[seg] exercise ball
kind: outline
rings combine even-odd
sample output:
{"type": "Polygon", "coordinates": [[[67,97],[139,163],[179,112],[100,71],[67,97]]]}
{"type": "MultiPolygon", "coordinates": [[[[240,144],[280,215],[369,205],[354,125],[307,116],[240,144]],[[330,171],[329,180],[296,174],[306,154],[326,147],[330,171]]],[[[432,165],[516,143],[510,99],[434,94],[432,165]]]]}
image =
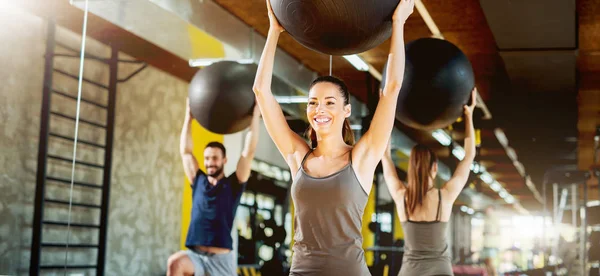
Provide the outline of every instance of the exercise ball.
{"type": "Polygon", "coordinates": [[[302,45],[315,51],[329,55],[348,55],[360,53],[376,47],[391,36],[392,30],[392,16],[400,0],[379,0],[375,1],[359,0],[269,0],[275,15],[279,22],[292,37],[302,45]]]}
{"type": "Polygon", "coordinates": [[[241,131],[250,125],[255,101],[255,96],[252,90],[255,75],[257,70],[257,66],[253,64],[240,64],[236,62],[228,61],[223,61],[215,63],[200,70],[194,76],[189,87],[189,99],[191,112],[193,116],[203,127],[212,132],[220,134],[230,134],[241,131]]]}
{"type": "MultiPolygon", "coordinates": [[[[427,131],[446,127],[456,121],[463,113],[463,106],[469,103],[471,92],[475,84],[474,73],[470,62],[464,53],[457,47],[448,41],[434,38],[423,38],[411,42],[406,45],[406,57],[404,77],[398,98],[396,113],[396,118],[403,124],[413,128],[427,131]]],[[[387,63],[383,71],[384,78],[381,83],[381,87],[385,87],[387,63]]]]}

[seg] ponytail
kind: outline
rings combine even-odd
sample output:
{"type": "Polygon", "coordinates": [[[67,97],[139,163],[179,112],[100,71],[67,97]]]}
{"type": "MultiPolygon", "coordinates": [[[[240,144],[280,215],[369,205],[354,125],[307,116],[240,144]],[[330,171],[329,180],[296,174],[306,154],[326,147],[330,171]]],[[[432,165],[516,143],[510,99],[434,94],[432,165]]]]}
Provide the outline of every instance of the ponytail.
{"type": "Polygon", "coordinates": [[[352,146],[355,142],[354,132],[353,131],[351,128],[350,123],[348,119],[345,119],[343,126],[342,133],[343,138],[345,143],[352,146]]]}
{"type": "Polygon", "coordinates": [[[431,172],[433,166],[437,159],[435,153],[428,148],[422,145],[415,145],[411,152],[407,176],[408,184],[406,202],[407,213],[409,214],[414,212],[417,207],[422,205],[425,197],[428,191],[429,178],[432,177],[431,172]]]}

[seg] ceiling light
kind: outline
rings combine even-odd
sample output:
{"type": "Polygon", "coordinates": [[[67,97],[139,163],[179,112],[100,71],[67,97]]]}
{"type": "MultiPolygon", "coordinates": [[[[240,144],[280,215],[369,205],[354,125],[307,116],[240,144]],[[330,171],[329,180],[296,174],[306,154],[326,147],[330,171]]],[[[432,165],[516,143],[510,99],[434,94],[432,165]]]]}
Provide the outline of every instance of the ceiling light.
{"type": "Polygon", "coordinates": [[[460,160],[463,160],[465,156],[465,152],[463,148],[459,146],[457,146],[453,148],[452,153],[454,156],[460,160]]]}
{"type": "Polygon", "coordinates": [[[466,206],[461,206],[460,209],[462,212],[467,212],[469,208],[466,206]]]}
{"type": "Polygon", "coordinates": [[[593,207],[600,206],[600,200],[591,200],[593,201],[588,201],[587,203],[587,207],[593,207]]]}
{"type": "Polygon", "coordinates": [[[474,214],[474,210],[471,208],[470,207],[467,211],[467,213],[471,215],[474,214]]]}
{"type": "Polygon", "coordinates": [[[502,186],[496,181],[494,181],[490,186],[491,189],[496,192],[500,191],[502,188],[502,186]]]}
{"type": "Polygon", "coordinates": [[[500,128],[496,128],[494,131],[495,135],[499,142],[499,143],[505,147],[509,146],[508,145],[508,140],[504,132],[500,128]]]}
{"type": "Polygon", "coordinates": [[[530,176],[529,175],[525,177],[526,185],[531,186],[529,185],[534,186],[534,183],[532,181],[530,176]]]}
{"type": "Polygon", "coordinates": [[[514,161],[513,164],[517,170],[520,174],[521,176],[525,176],[526,172],[525,173],[525,169],[522,163],[518,161],[514,161]]]}
{"type": "Polygon", "coordinates": [[[499,196],[502,198],[505,198],[509,195],[504,189],[499,192],[499,196]]]}
{"type": "Polygon", "coordinates": [[[515,151],[512,147],[507,147],[506,150],[506,152],[508,156],[513,162],[516,161],[517,161],[517,155],[515,151]]]}
{"type": "Polygon", "coordinates": [[[489,173],[485,172],[481,174],[480,177],[484,182],[488,184],[492,184],[494,181],[492,177],[489,173]]]}
{"type": "Polygon", "coordinates": [[[432,132],[433,139],[434,137],[440,144],[444,146],[448,146],[452,143],[452,139],[451,138],[444,130],[439,129],[432,132]]]}
{"type": "Polygon", "coordinates": [[[483,171],[483,167],[479,164],[475,162],[474,161],[471,165],[470,170],[471,170],[476,174],[477,174],[483,171]]]}
{"type": "Polygon", "coordinates": [[[518,202],[517,202],[513,204],[513,207],[522,214],[525,215],[530,215],[529,211],[528,211],[521,206],[518,202]]]}
{"type": "Polygon", "coordinates": [[[506,203],[511,204],[515,202],[515,198],[511,195],[509,195],[504,198],[504,199],[506,203]]]}
{"type": "Polygon", "coordinates": [[[192,67],[203,67],[208,66],[214,63],[224,61],[230,61],[237,62],[241,64],[250,64],[254,63],[254,59],[235,59],[215,58],[202,58],[200,59],[190,59],[189,62],[189,66],[192,67]]]}
{"type": "Polygon", "coordinates": [[[352,64],[357,70],[362,71],[367,71],[369,70],[369,66],[362,58],[357,55],[345,55],[347,56],[343,56],[346,60],[352,64]]]}
{"type": "Polygon", "coordinates": [[[358,124],[351,124],[350,127],[352,130],[362,130],[362,125],[358,124]]]}
{"type": "Polygon", "coordinates": [[[308,101],[308,97],[306,96],[275,96],[276,101],[281,104],[303,103],[307,103],[308,101]]]}

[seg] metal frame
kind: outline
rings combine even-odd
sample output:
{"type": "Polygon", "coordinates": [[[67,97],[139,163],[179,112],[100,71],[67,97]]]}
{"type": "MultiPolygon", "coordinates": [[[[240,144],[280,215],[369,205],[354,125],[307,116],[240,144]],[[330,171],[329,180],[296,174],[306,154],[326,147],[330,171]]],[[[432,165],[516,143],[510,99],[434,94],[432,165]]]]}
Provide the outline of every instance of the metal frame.
{"type": "MultiPolygon", "coordinates": [[[[52,70],[56,72],[71,78],[77,80],[79,80],[79,76],[71,74],[65,71],[60,69],[52,68],[52,70]]],[[[82,79],[84,82],[92,84],[100,88],[107,90],[109,89],[109,87],[105,85],[88,79],[84,77],[82,79]]]]}
{"type": "MultiPolygon", "coordinates": [[[[586,179],[588,175],[586,172],[574,171],[564,171],[562,172],[547,172],[545,178],[543,190],[546,191],[546,185],[550,182],[549,178],[555,178],[551,181],[552,185],[552,196],[553,200],[552,219],[555,226],[562,223],[564,210],[571,210],[571,222],[572,226],[579,229],[578,234],[578,240],[579,246],[578,251],[579,265],[582,273],[586,275],[588,270],[587,263],[587,213],[588,189],[586,179]]],[[[557,256],[559,247],[558,238],[559,233],[556,233],[556,239],[552,245],[551,252],[552,256],[557,256]]],[[[545,263],[549,265],[556,265],[554,264],[548,264],[549,256],[545,256],[545,263]]],[[[544,203],[544,214],[548,213],[546,208],[547,204],[544,203]]],[[[545,230],[543,236],[543,241],[547,238],[545,230]]],[[[546,220],[544,216],[544,226],[546,220]]],[[[567,268],[570,272],[571,267],[567,268]]]]}
{"type": "Polygon", "coordinates": [[[587,223],[587,214],[588,192],[588,187],[586,182],[583,182],[583,201],[579,210],[580,212],[581,226],[580,228],[581,232],[580,243],[580,247],[582,250],[582,266],[586,275],[589,274],[589,269],[587,264],[588,260],[588,249],[587,244],[588,240],[587,223]]]}
{"type": "Polygon", "coordinates": [[[100,217],[99,245],[97,256],[97,275],[104,275],[104,268],[106,252],[108,215],[108,211],[110,195],[110,190],[112,166],[112,152],[114,137],[114,124],[116,100],[118,65],[118,50],[113,47],[111,49],[111,58],[109,64],[110,70],[109,85],[108,94],[107,125],[105,139],[105,154],[102,190],[102,197],[100,217]]]}
{"type": "MultiPolygon", "coordinates": [[[[143,66],[142,66],[138,69],[132,73],[128,76],[122,79],[118,79],[117,82],[126,82],[142,71],[146,68],[147,68],[148,64],[144,63],[143,62],[143,66]]],[[[141,63],[139,62],[131,62],[134,63],[141,63]]],[[[129,62],[131,61],[126,61],[129,62]]]]}
{"type": "Polygon", "coordinates": [[[45,198],[45,186],[47,180],[63,184],[71,184],[71,180],[47,176],[47,160],[51,159],[60,161],[73,162],[71,159],[55,155],[48,154],[48,138],[52,137],[64,140],[73,141],[74,138],[50,132],[50,117],[52,116],[75,121],[74,117],[57,112],[51,111],[50,104],[52,92],[67,99],[77,100],[77,97],[53,89],[53,74],[58,73],[79,81],[79,77],[59,69],[54,68],[54,58],[80,58],[80,52],[56,41],[56,23],[51,18],[48,22],[44,72],[44,81],[39,138],[34,215],[29,275],[38,275],[41,269],[96,269],[96,275],[104,275],[106,252],[108,216],[110,197],[112,158],[117,87],[118,83],[127,81],[145,69],[147,64],[139,61],[125,60],[118,60],[119,52],[117,48],[111,47],[111,57],[107,59],[88,54],[83,55],[87,59],[97,60],[109,65],[109,86],[84,78],[83,81],[104,89],[108,91],[108,104],[106,105],[82,98],[81,101],[106,110],[106,125],[83,119],[78,120],[83,123],[104,129],[106,134],[104,145],[82,140],[78,142],[98,148],[104,149],[104,164],[96,164],[75,160],[76,164],[102,169],[103,173],[102,185],[72,181],[74,185],[102,190],[101,206],[74,202],[70,205],[85,208],[100,208],[100,225],[62,222],[58,221],[45,221],[43,217],[45,203],[52,204],[69,204],[68,202],[45,198]],[[68,247],[91,248],[97,248],[97,259],[95,265],[41,265],[41,257],[42,247],[66,248],[67,244],[57,243],[44,243],[42,237],[43,225],[67,226],[94,229],[98,229],[98,244],[69,244],[68,247]],[[118,68],[119,62],[144,64],[124,79],[118,79],[118,68]],[[75,53],[71,54],[56,53],[57,45],[75,53]]]}
{"type": "Polygon", "coordinates": [[[30,260],[30,267],[29,271],[30,275],[38,275],[41,256],[42,226],[43,208],[43,202],[45,195],[46,162],[49,128],[50,106],[52,81],[53,57],[55,47],[54,43],[55,39],[55,23],[53,19],[50,19],[47,27],[47,37],[45,63],[44,67],[43,94],[41,112],[40,129],[39,136],[38,153],[35,200],[33,226],[31,255],[30,260]]]}
{"type": "MultiPolygon", "coordinates": [[[[281,194],[271,189],[267,189],[263,186],[250,185],[250,183],[259,179],[254,176],[262,175],[261,177],[272,183],[272,185],[282,192],[289,190],[274,183],[279,180],[263,175],[258,171],[252,170],[252,175],[249,180],[248,185],[244,193],[251,194],[254,196],[254,201],[252,205],[244,203],[240,203],[239,205],[249,209],[250,226],[253,238],[259,230],[259,225],[257,222],[257,215],[258,211],[269,211],[274,220],[276,206],[281,206],[282,210],[281,217],[282,224],[281,227],[285,227],[285,216],[289,211],[289,206],[291,199],[288,192],[285,193],[286,197],[282,199],[278,198],[281,194]],[[274,202],[273,209],[261,208],[258,205],[257,195],[259,194],[273,198],[274,202]]],[[[260,259],[259,254],[259,248],[253,239],[254,245],[253,261],[256,263],[237,265],[240,267],[248,267],[257,266],[260,259]]],[[[273,257],[274,259],[279,249],[274,247],[273,257]]],[[[285,245],[281,244],[280,247],[285,245]]]]}

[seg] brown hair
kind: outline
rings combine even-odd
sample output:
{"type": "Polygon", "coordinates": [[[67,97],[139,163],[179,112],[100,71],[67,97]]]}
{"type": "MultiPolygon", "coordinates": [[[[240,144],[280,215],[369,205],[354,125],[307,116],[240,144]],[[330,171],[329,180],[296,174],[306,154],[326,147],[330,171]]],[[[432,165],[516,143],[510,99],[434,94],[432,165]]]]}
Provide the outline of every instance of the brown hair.
{"type": "Polygon", "coordinates": [[[432,177],[431,172],[433,166],[437,161],[437,155],[430,149],[423,145],[417,145],[412,148],[410,158],[407,177],[408,183],[406,202],[407,213],[412,213],[417,207],[422,205],[425,197],[428,191],[428,187],[429,178],[432,177]]]}
{"type": "MultiPolygon", "coordinates": [[[[310,88],[319,83],[324,82],[331,83],[335,85],[339,88],[341,94],[344,99],[344,105],[349,104],[349,94],[348,89],[345,83],[341,79],[331,76],[321,76],[316,79],[311,83],[310,88]]],[[[343,125],[342,134],[345,143],[352,146],[355,142],[354,133],[350,126],[349,120],[346,118],[343,125]]],[[[307,137],[311,140],[311,148],[316,148],[317,144],[317,140],[316,133],[310,124],[306,132],[307,137]]]]}

